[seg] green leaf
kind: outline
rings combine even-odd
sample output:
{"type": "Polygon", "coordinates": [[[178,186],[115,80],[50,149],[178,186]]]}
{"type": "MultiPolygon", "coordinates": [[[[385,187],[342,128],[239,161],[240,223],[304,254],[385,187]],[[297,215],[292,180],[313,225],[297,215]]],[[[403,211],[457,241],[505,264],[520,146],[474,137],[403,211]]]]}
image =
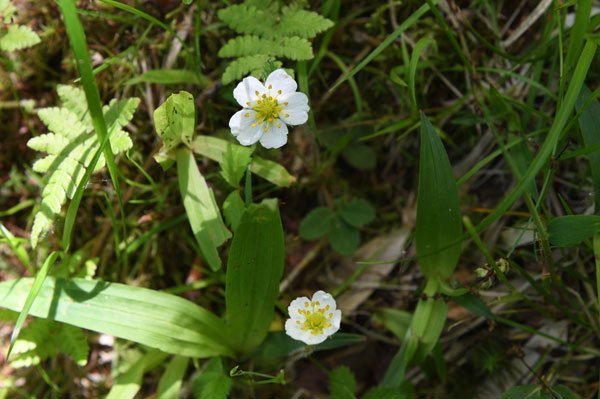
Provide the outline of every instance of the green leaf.
{"type": "Polygon", "coordinates": [[[308,240],[313,240],[321,237],[327,234],[330,230],[334,215],[331,209],[324,207],[317,207],[308,213],[301,222],[299,229],[299,233],[302,238],[308,240]]]}
{"type": "Polygon", "coordinates": [[[256,55],[252,55],[241,57],[229,63],[221,78],[223,84],[228,84],[234,81],[239,80],[247,75],[258,76],[262,75],[265,67],[271,64],[275,69],[279,68],[283,65],[280,61],[276,61],[272,56],[264,54],[258,54],[256,55]]]}
{"type": "Polygon", "coordinates": [[[435,130],[427,118],[422,113],[421,118],[421,147],[419,167],[419,179],[416,228],[415,234],[417,254],[421,270],[427,278],[445,280],[452,274],[457,264],[461,248],[457,238],[461,236],[462,228],[457,185],[452,173],[452,168],[442,143],[435,130]]]}
{"type": "Polygon", "coordinates": [[[141,388],[144,374],[162,363],[167,356],[165,353],[158,351],[150,351],[142,357],[125,372],[118,376],[113,386],[106,397],[106,399],[133,399],[141,388]]]}
{"type": "Polygon", "coordinates": [[[174,356],[168,364],[164,373],[160,379],[157,392],[157,399],[176,399],[180,397],[179,395],[182,384],[189,361],[189,357],[174,356]]]}
{"type": "Polygon", "coordinates": [[[221,266],[221,262],[217,248],[230,238],[231,234],[224,224],[212,190],[207,184],[200,172],[191,151],[186,148],[182,148],[177,151],[177,164],[179,187],[184,206],[195,238],[205,259],[213,270],[218,270],[221,266]]]}
{"type": "MultiPolygon", "coordinates": [[[[271,358],[279,358],[286,357],[306,346],[303,342],[295,340],[290,337],[284,332],[273,332],[268,334],[260,349],[258,357],[271,358]]],[[[316,352],[335,349],[352,346],[359,345],[365,342],[365,337],[361,335],[341,332],[338,332],[322,343],[313,347],[313,352],[316,352]]]]}
{"type": "MultiPolygon", "coordinates": [[[[36,317],[45,318],[129,340],[169,353],[195,357],[207,357],[219,355],[233,355],[223,338],[224,325],[222,320],[206,310],[180,297],[148,289],[98,280],[80,279],[67,280],[48,277],[44,282],[29,313],[36,317]]],[[[0,307],[19,312],[33,282],[32,278],[24,278],[0,283],[0,307]]]]}
{"type": "Polygon", "coordinates": [[[345,222],[357,228],[368,224],[374,220],[375,216],[375,209],[366,201],[358,199],[353,199],[341,206],[338,213],[345,222]]]}
{"type": "Polygon", "coordinates": [[[366,395],[362,399],[408,399],[413,397],[413,395],[408,394],[406,388],[405,390],[398,388],[385,388],[377,387],[368,391],[366,395]]]}
{"type": "Polygon", "coordinates": [[[33,46],[41,42],[39,37],[32,29],[27,26],[19,25],[11,25],[6,33],[0,39],[0,49],[4,51],[10,52],[23,49],[33,46]]]}
{"type": "Polygon", "coordinates": [[[195,399],[227,399],[230,390],[232,385],[232,379],[224,372],[220,357],[215,357],[209,361],[199,377],[195,380],[193,385],[194,395],[195,399]]]}
{"type": "Polygon", "coordinates": [[[244,214],[232,241],[226,272],[226,318],[230,342],[238,353],[247,354],[262,342],[267,333],[273,317],[275,302],[279,293],[279,283],[283,273],[284,261],[284,236],[276,200],[271,199],[250,206],[244,214]]]}
{"type": "Polygon", "coordinates": [[[355,228],[338,219],[333,221],[332,228],[328,236],[332,247],[335,251],[343,255],[352,256],[360,241],[360,236],[359,231],[355,228]]]}
{"type": "Polygon", "coordinates": [[[209,81],[206,77],[200,76],[192,71],[181,69],[153,69],[145,72],[126,81],[125,85],[132,85],[142,83],[151,83],[164,85],[185,84],[190,84],[204,87],[208,85],[209,81]]]}
{"type": "MultiPolygon", "coordinates": [[[[586,101],[592,94],[590,90],[584,85],[581,89],[575,105],[577,112],[580,113],[578,120],[584,144],[584,147],[591,147],[600,143],[600,133],[597,128],[600,126],[600,103],[597,99],[593,99],[586,108],[586,101]]],[[[595,151],[588,154],[587,155],[591,170],[595,209],[596,214],[600,214],[600,151],[595,151]]]]}
{"type": "Polygon", "coordinates": [[[273,27],[275,23],[275,13],[267,12],[251,5],[242,4],[238,4],[219,10],[218,17],[238,33],[247,34],[255,34],[269,37],[274,35],[273,27]]]}
{"type": "Polygon", "coordinates": [[[233,230],[237,230],[243,214],[246,210],[245,205],[238,191],[232,191],[228,196],[223,203],[223,213],[226,220],[233,230]]]}
{"type": "Polygon", "coordinates": [[[425,48],[431,44],[435,44],[434,40],[430,38],[421,38],[415,45],[410,60],[409,64],[407,81],[408,83],[411,100],[414,107],[417,108],[418,104],[417,103],[415,85],[416,87],[415,79],[417,67],[420,60],[421,53],[425,50],[425,48]]]}
{"type": "Polygon", "coordinates": [[[356,381],[353,374],[348,367],[341,366],[343,367],[338,367],[331,372],[330,377],[330,399],[352,399],[356,398],[356,381]]]}
{"type": "MultiPolygon", "coordinates": [[[[251,162],[251,172],[280,187],[289,187],[297,180],[284,167],[277,163],[260,157],[254,156],[251,162]]],[[[208,158],[218,162],[222,163],[230,147],[236,147],[247,148],[236,144],[230,143],[225,140],[219,138],[208,136],[197,136],[194,141],[191,147],[194,153],[208,158]]]]}
{"type": "Polygon", "coordinates": [[[174,94],[171,94],[164,103],[155,110],[153,115],[155,127],[158,134],[163,142],[163,146],[159,153],[167,153],[174,149],[182,143],[187,146],[190,146],[194,138],[195,126],[195,108],[193,95],[185,91],[174,94]]]}
{"type": "Polygon", "coordinates": [[[342,155],[346,162],[355,168],[361,170],[373,170],[376,165],[376,155],[374,150],[370,147],[366,145],[360,144],[351,144],[343,149],[342,155]]]}
{"type": "Polygon", "coordinates": [[[0,15],[2,15],[5,24],[10,24],[13,16],[14,15],[16,11],[16,7],[12,4],[11,0],[0,0],[0,15]]]}
{"type": "Polygon", "coordinates": [[[375,314],[375,320],[379,321],[384,327],[390,331],[400,340],[404,339],[409,328],[413,316],[408,312],[391,308],[383,308],[375,314]]]}
{"type": "Polygon", "coordinates": [[[297,37],[285,37],[278,39],[267,39],[252,35],[240,36],[231,39],[222,47],[218,53],[218,57],[245,57],[254,56],[262,54],[272,56],[284,57],[294,60],[307,60],[313,58],[312,46],[308,40],[297,37]]]}
{"type": "Polygon", "coordinates": [[[309,39],[314,37],[318,34],[332,27],[334,22],[320,15],[315,12],[299,9],[296,7],[284,7],[282,10],[282,15],[280,20],[276,27],[276,36],[298,36],[302,38],[309,39]]]}
{"type": "Polygon", "coordinates": [[[235,188],[239,188],[239,183],[243,176],[245,175],[247,167],[251,160],[252,154],[252,149],[250,148],[239,146],[228,146],[221,162],[220,161],[221,170],[220,174],[231,187],[235,188]]]}
{"type": "Polygon", "coordinates": [[[592,237],[596,232],[600,231],[600,216],[596,215],[568,215],[555,218],[551,220],[548,226],[549,240],[553,245],[566,247],[578,245],[583,241],[592,237]]]}
{"type": "Polygon", "coordinates": [[[417,338],[419,342],[419,346],[415,355],[415,359],[416,363],[421,363],[424,359],[432,350],[437,343],[445,324],[448,307],[444,300],[438,299],[428,299],[419,301],[415,310],[410,327],[411,334],[417,338]]]}
{"type": "Polygon", "coordinates": [[[72,358],[79,366],[83,367],[87,364],[89,352],[89,346],[85,335],[81,329],[65,324],[61,324],[59,330],[54,337],[54,343],[59,350],[72,358]]]}

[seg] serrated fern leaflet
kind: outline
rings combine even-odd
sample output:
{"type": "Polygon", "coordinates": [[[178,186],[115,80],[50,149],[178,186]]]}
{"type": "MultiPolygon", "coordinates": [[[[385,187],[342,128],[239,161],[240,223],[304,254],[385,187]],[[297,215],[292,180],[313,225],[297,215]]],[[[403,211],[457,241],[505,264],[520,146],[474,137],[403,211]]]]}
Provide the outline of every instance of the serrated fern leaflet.
{"type": "MultiPolygon", "coordinates": [[[[67,199],[71,199],[95,153],[100,145],[94,132],[86,105],[84,92],[80,89],[70,86],[59,85],[57,91],[62,102],[62,107],[51,107],[38,110],[38,115],[50,132],[30,139],[27,144],[31,149],[49,154],[34,163],[33,170],[45,174],[41,203],[35,216],[31,236],[31,244],[35,248],[40,238],[52,228],[53,223],[67,199]]],[[[114,154],[126,151],[133,145],[127,132],[122,129],[131,119],[140,101],[137,97],[120,100],[113,100],[102,108],[107,123],[111,147],[114,154]]],[[[106,164],[102,155],[94,169],[95,173],[106,164]]]]}

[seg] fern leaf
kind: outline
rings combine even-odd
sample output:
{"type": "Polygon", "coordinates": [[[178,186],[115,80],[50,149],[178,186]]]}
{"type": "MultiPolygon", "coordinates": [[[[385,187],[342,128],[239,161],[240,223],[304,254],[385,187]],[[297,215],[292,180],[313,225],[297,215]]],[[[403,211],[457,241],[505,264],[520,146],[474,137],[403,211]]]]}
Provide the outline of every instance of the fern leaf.
{"type": "Polygon", "coordinates": [[[81,329],[66,324],[62,324],[60,327],[59,333],[55,335],[55,343],[58,349],[73,359],[81,367],[86,366],[89,353],[89,346],[85,335],[81,329]]]}
{"type": "Polygon", "coordinates": [[[81,122],[86,126],[92,126],[91,118],[87,106],[87,102],[84,91],[80,88],[68,85],[57,85],[57,93],[62,103],[63,107],[74,113],[81,122]]]}
{"type": "Polygon", "coordinates": [[[273,60],[273,58],[268,55],[254,55],[239,58],[228,65],[222,76],[222,83],[227,84],[235,80],[238,80],[250,74],[255,75],[260,75],[265,68],[267,63],[271,63],[278,68],[282,66],[281,62],[273,60]]]}
{"type": "Polygon", "coordinates": [[[247,34],[253,34],[270,37],[274,34],[273,28],[276,22],[274,13],[265,11],[253,6],[245,4],[238,4],[219,10],[218,17],[238,33],[247,34]]]}
{"type": "Polygon", "coordinates": [[[312,47],[309,41],[303,38],[297,37],[287,37],[282,39],[281,44],[274,47],[273,55],[279,56],[294,60],[306,60],[314,58],[313,54],[312,47]]]}
{"type": "Polygon", "coordinates": [[[14,6],[10,0],[0,0],[0,13],[4,18],[4,23],[9,24],[11,21],[12,17],[16,11],[16,7],[14,6]]]}
{"type": "Polygon", "coordinates": [[[260,54],[270,54],[275,46],[274,40],[265,39],[252,35],[246,35],[244,36],[239,36],[229,40],[220,50],[218,53],[218,57],[239,57],[260,54]]]}
{"type": "Polygon", "coordinates": [[[5,35],[0,38],[0,49],[9,52],[19,50],[30,47],[37,44],[41,41],[39,37],[32,29],[27,26],[19,25],[11,25],[5,35]]]}
{"type": "Polygon", "coordinates": [[[66,108],[51,107],[38,110],[38,115],[42,121],[47,126],[49,130],[55,133],[59,136],[62,136],[69,141],[74,139],[87,132],[91,132],[91,126],[87,126],[79,120],[78,115],[66,108]]]}
{"type": "MultiPolygon", "coordinates": [[[[38,115],[51,132],[31,139],[27,143],[30,148],[49,154],[34,163],[33,168],[36,172],[47,173],[44,179],[45,184],[42,191],[40,207],[34,218],[31,236],[31,243],[34,249],[40,239],[51,230],[53,222],[68,199],[72,198],[95,154],[100,147],[89,118],[89,112],[82,104],[86,104],[82,89],[66,86],[59,86],[57,90],[64,106],[39,109],[38,115]]],[[[103,110],[109,131],[111,148],[115,154],[125,151],[132,147],[132,142],[128,134],[121,128],[131,120],[140,100],[131,98],[122,100],[112,100],[103,110]]],[[[101,155],[94,168],[94,173],[105,166],[105,158],[101,155]]]]}
{"type": "Polygon", "coordinates": [[[276,36],[298,36],[307,39],[313,38],[318,34],[334,26],[332,21],[314,12],[290,7],[284,7],[282,11],[282,16],[276,27],[276,36]]]}
{"type": "Polygon", "coordinates": [[[39,364],[43,360],[56,354],[56,350],[51,338],[54,334],[56,330],[56,324],[48,320],[40,319],[33,319],[22,331],[15,343],[13,350],[13,355],[11,363],[11,367],[18,368],[39,364]]]}

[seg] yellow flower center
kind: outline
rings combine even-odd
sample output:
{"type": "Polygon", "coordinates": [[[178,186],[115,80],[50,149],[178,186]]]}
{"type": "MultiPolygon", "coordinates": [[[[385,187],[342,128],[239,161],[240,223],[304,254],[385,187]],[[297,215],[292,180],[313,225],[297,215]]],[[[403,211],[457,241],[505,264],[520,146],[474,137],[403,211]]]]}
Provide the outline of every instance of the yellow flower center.
{"type": "Polygon", "coordinates": [[[298,310],[298,313],[305,316],[304,322],[297,321],[298,324],[301,324],[300,328],[305,331],[308,330],[314,335],[322,334],[324,330],[332,326],[330,320],[333,316],[333,313],[328,313],[330,306],[328,305],[323,308],[320,308],[320,304],[317,300],[316,302],[305,302],[305,309],[298,310]]]}
{"type": "Polygon", "coordinates": [[[256,118],[258,123],[261,124],[266,121],[266,122],[271,123],[278,118],[283,108],[279,104],[276,98],[265,94],[263,94],[262,97],[257,100],[254,109],[256,113],[256,118]]]}

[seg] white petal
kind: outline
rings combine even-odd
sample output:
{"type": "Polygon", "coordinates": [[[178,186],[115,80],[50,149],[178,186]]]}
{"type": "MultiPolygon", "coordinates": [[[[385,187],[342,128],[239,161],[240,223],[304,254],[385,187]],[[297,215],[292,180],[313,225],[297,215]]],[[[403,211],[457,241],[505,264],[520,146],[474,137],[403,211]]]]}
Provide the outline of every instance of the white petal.
{"type": "Polygon", "coordinates": [[[277,69],[270,74],[267,79],[265,83],[268,90],[271,85],[270,91],[272,95],[280,90],[283,93],[291,93],[295,92],[297,88],[297,84],[295,80],[282,69],[277,69]]]}
{"type": "Polygon", "coordinates": [[[294,319],[287,319],[285,325],[285,331],[287,335],[294,339],[299,340],[303,337],[304,333],[294,319]]]}
{"type": "Polygon", "coordinates": [[[319,344],[323,342],[327,339],[327,335],[323,334],[313,334],[309,331],[305,331],[300,340],[301,340],[307,344],[310,345],[315,345],[319,344]]]}
{"type": "Polygon", "coordinates": [[[304,305],[307,303],[310,305],[310,300],[306,297],[299,297],[291,302],[288,308],[288,313],[291,319],[303,321],[305,320],[305,316],[298,313],[298,310],[303,310],[309,308],[304,305]]]}
{"type": "Polygon", "coordinates": [[[336,304],[335,300],[332,296],[332,295],[323,291],[317,291],[312,297],[312,302],[318,301],[320,305],[318,306],[321,308],[325,308],[328,304],[330,307],[330,312],[334,311],[336,308],[336,304]]]}
{"type": "Polygon", "coordinates": [[[256,111],[244,109],[244,110],[239,111],[230,118],[229,125],[232,133],[237,139],[240,144],[247,146],[256,143],[260,138],[263,133],[264,125],[257,125],[253,127],[252,124],[256,123],[255,112],[256,111]]]}
{"type": "Polygon", "coordinates": [[[248,103],[254,102],[259,96],[266,92],[264,85],[257,79],[251,76],[250,76],[243,79],[236,87],[233,92],[233,95],[237,102],[243,107],[249,107],[248,103]],[[257,96],[256,92],[260,93],[257,96]]]}
{"type": "Polygon", "coordinates": [[[277,99],[283,109],[280,115],[281,119],[290,125],[299,125],[305,123],[308,119],[308,114],[309,108],[307,96],[303,93],[299,92],[284,94],[277,99]]]}
{"type": "Polygon", "coordinates": [[[264,133],[260,139],[260,143],[266,148],[279,148],[286,144],[288,131],[287,126],[282,121],[281,123],[277,119],[274,123],[270,123],[268,131],[264,133]]]}

